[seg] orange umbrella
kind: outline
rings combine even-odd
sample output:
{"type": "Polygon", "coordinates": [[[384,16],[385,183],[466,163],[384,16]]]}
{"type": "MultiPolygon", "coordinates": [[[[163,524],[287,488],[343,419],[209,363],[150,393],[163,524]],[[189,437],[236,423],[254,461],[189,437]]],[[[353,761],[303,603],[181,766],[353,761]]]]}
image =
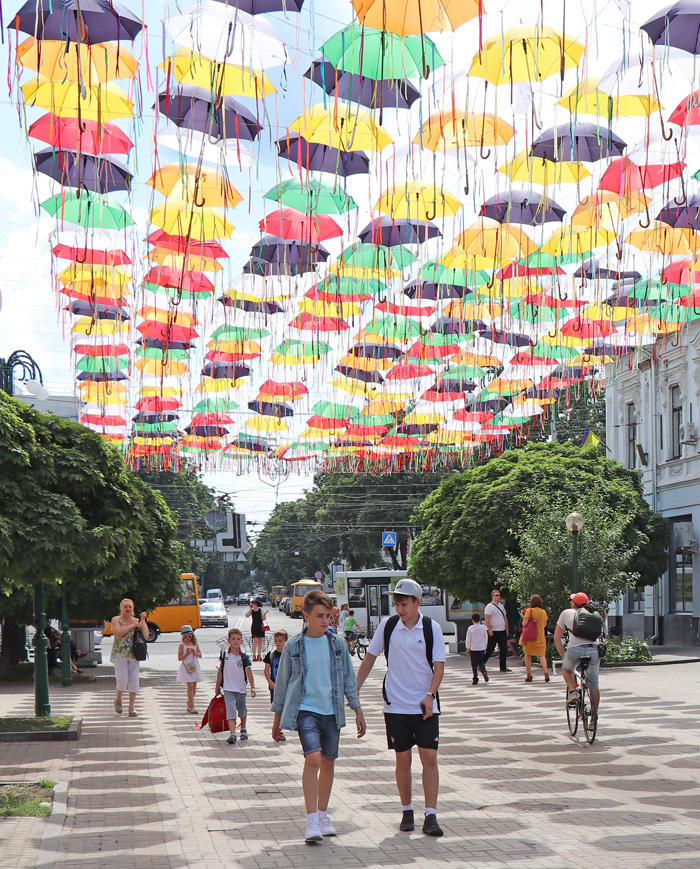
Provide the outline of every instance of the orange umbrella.
{"type": "Polygon", "coordinates": [[[439,112],[430,116],[416,136],[413,142],[433,151],[463,148],[469,146],[491,146],[507,144],[514,137],[514,130],[508,123],[498,116],[488,113],[468,113],[454,108],[449,111],[439,112]]]}

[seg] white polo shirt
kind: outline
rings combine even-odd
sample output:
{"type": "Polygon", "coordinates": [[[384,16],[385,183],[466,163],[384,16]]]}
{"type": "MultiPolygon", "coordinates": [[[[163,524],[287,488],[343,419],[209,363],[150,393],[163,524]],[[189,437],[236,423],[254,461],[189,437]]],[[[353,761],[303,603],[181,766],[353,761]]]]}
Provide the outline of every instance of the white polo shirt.
{"type": "Polygon", "coordinates": [[[501,604],[496,604],[492,602],[487,604],[484,610],[485,615],[488,615],[490,619],[490,626],[492,631],[502,631],[506,630],[505,607],[501,604]]]}
{"type": "MultiPolygon", "coordinates": [[[[423,714],[419,704],[429,691],[433,674],[426,655],[423,627],[423,617],[421,613],[413,628],[409,629],[399,620],[391,635],[389,648],[388,671],[386,681],[386,694],[390,703],[384,703],[384,712],[398,714],[423,714]]],[[[444,636],[438,623],[433,618],[432,622],[433,636],[433,662],[444,662],[446,658],[444,636]]],[[[381,621],[369,645],[368,652],[372,655],[378,657],[384,654],[384,630],[388,617],[381,621]]],[[[433,712],[438,713],[437,702],[433,702],[433,712]]]]}

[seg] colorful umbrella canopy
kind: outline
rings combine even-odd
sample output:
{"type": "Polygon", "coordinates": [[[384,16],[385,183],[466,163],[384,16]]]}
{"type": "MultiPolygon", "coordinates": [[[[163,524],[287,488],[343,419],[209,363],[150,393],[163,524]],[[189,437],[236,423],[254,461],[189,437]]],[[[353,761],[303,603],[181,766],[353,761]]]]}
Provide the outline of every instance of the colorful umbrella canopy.
{"type": "Polygon", "coordinates": [[[324,42],[321,48],[323,55],[335,68],[377,80],[392,80],[426,76],[445,64],[435,44],[427,36],[401,36],[383,30],[361,25],[354,22],[324,42]]]}
{"type": "Polygon", "coordinates": [[[114,160],[87,155],[77,154],[73,151],[52,149],[34,153],[34,163],[36,170],[59,182],[65,187],[75,187],[98,193],[105,193],[130,190],[132,177],[126,168],[114,160]]]}
{"type": "Polygon", "coordinates": [[[620,156],[626,147],[626,143],[610,130],[589,122],[578,122],[574,124],[563,124],[543,132],[535,141],[530,150],[531,156],[553,161],[561,160],[570,161],[596,162],[611,156],[620,156]]]}
{"type": "Polygon", "coordinates": [[[56,217],[60,224],[69,223],[84,227],[119,230],[131,225],[133,220],[123,207],[109,196],[102,196],[93,192],[79,191],[74,192],[69,190],[56,195],[41,203],[41,207],[51,215],[56,217]]]}
{"type": "Polygon", "coordinates": [[[403,36],[438,31],[455,30],[469,20],[481,15],[483,11],[481,0],[397,0],[393,2],[385,0],[353,0],[353,6],[360,22],[366,26],[381,29],[403,36]]]}
{"type": "Polygon", "coordinates": [[[540,81],[567,68],[577,67],[585,47],[573,39],[547,26],[536,26],[522,25],[507,30],[501,34],[487,39],[474,58],[469,73],[497,85],[509,82],[519,82],[540,81]]]}
{"type": "Polygon", "coordinates": [[[344,104],[335,103],[332,107],[322,104],[313,105],[288,126],[290,130],[297,133],[309,142],[328,146],[344,151],[380,151],[393,141],[384,128],[366,111],[344,104]]]}
{"type": "Polygon", "coordinates": [[[142,29],[143,24],[129,9],[111,0],[28,0],[17,12],[7,26],[27,33],[39,40],[54,40],[70,43],[94,44],[126,39],[133,40],[142,29]]]}
{"type": "Polygon", "coordinates": [[[304,75],[324,90],[329,96],[355,103],[374,109],[407,109],[420,98],[420,92],[406,80],[394,80],[378,81],[372,78],[355,74],[337,69],[328,61],[318,60],[313,62],[304,75]]]}
{"type": "Polygon", "coordinates": [[[369,172],[369,160],[363,151],[357,150],[350,152],[325,145],[310,142],[298,135],[289,133],[284,137],[276,142],[279,156],[297,165],[297,167],[308,171],[325,172],[342,177],[359,174],[365,174],[369,172]]]}
{"type": "Polygon", "coordinates": [[[212,138],[254,140],[262,129],[262,125],[258,121],[243,105],[230,96],[218,97],[209,89],[187,84],[173,86],[168,93],[160,93],[155,107],[178,127],[182,127],[203,133],[212,138]]]}
{"type": "Polygon", "coordinates": [[[122,46],[115,42],[106,42],[99,44],[89,45],[52,40],[37,40],[32,36],[22,41],[17,47],[16,59],[21,66],[34,71],[44,78],[56,81],[68,81],[84,83],[88,85],[126,78],[134,78],[138,68],[138,60],[122,46]]]}
{"type": "Polygon", "coordinates": [[[93,155],[110,154],[128,154],[133,145],[128,136],[115,124],[80,118],[59,117],[55,114],[50,113],[41,117],[28,128],[27,135],[45,142],[57,149],[64,149],[93,155]]]}

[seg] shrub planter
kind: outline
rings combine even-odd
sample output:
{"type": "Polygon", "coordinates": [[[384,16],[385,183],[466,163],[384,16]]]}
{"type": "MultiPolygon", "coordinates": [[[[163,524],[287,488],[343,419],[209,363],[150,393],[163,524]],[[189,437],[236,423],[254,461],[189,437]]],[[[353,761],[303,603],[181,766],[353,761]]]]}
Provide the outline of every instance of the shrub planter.
{"type": "Polygon", "coordinates": [[[44,731],[8,731],[0,732],[0,743],[13,742],[44,742],[67,741],[75,741],[79,739],[82,731],[82,719],[74,717],[68,728],[64,730],[44,731]]]}

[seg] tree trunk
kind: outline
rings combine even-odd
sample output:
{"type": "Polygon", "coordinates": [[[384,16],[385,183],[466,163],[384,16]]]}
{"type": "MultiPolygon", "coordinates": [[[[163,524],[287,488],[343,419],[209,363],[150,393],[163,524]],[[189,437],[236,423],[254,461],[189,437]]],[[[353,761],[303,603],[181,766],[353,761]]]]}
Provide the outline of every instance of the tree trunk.
{"type": "Polygon", "coordinates": [[[8,673],[10,666],[18,663],[18,651],[17,647],[18,639],[18,628],[17,619],[13,616],[5,616],[3,620],[2,631],[2,645],[0,649],[0,678],[4,678],[8,673]]]}

